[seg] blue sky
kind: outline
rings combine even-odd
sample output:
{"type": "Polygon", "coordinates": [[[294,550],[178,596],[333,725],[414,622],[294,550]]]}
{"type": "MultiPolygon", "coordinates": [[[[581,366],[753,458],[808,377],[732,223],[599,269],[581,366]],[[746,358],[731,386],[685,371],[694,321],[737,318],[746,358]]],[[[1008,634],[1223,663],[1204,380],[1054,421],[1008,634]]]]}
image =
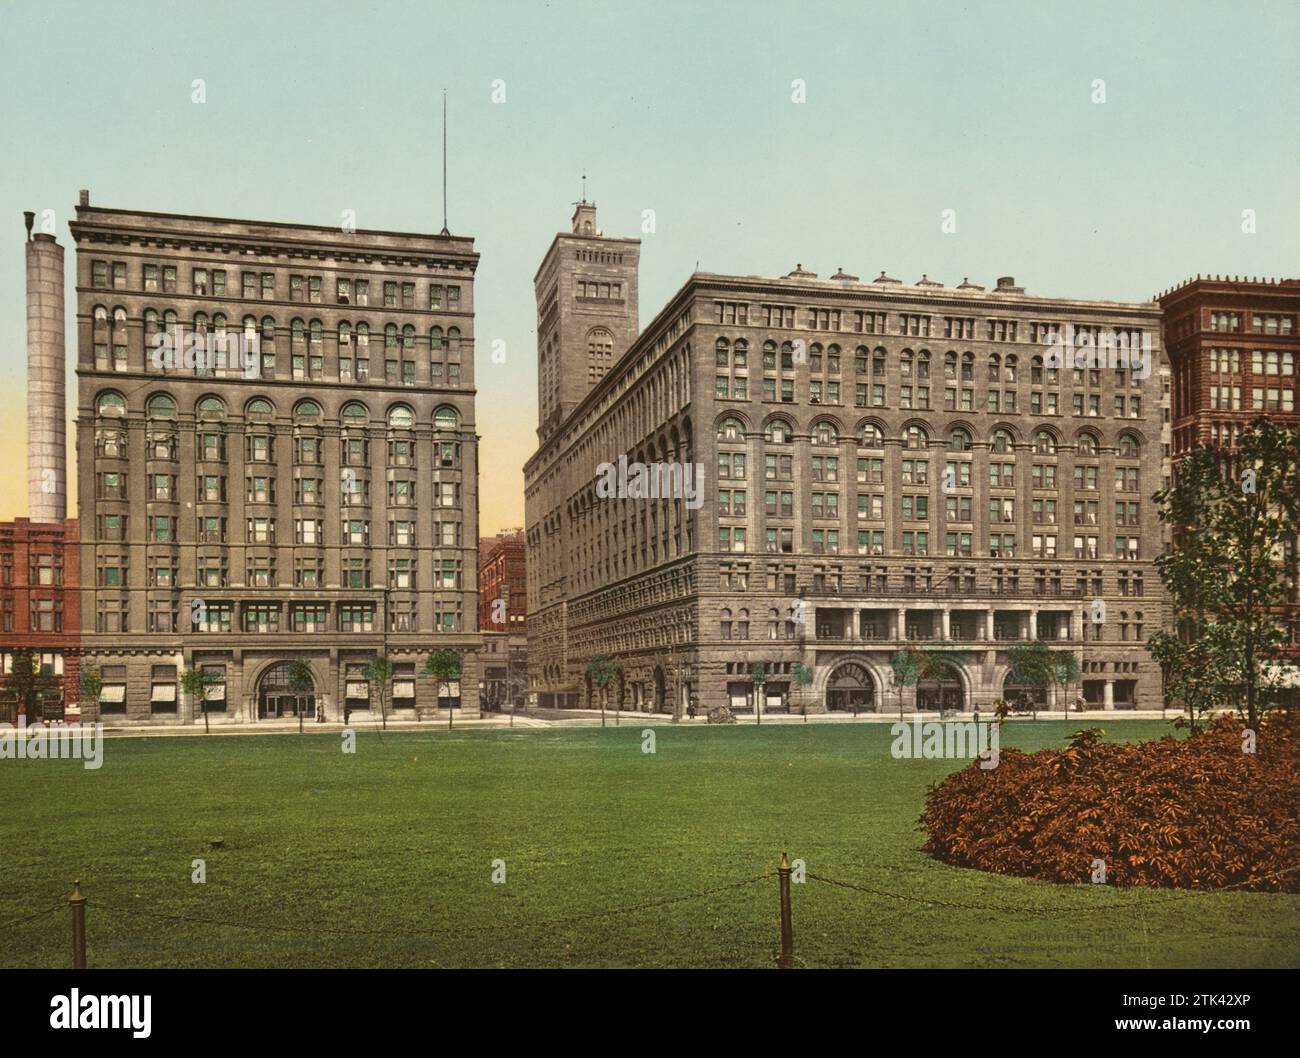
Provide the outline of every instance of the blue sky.
{"type": "MultiPolygon", "coordinates": [[[[646,323],[692,270],[783,275],[798,262],[824,275],[833,272],[988,283],[1007,273],[1036,293],[1142,301],[1195,272],[1300,276],[1298,3],[765,3],[331,3],[72,3],[0,1],[0,218],[8,218],[11,250],[0,255],[0,445],[19,462],[25,431],[22,209],[55,209],[62,242],[81,187],[101,206],[328,224],[354,208],[360,227],[436,231],[441,227],[440,102],[446,87],[451,105],[450,229],[478,240],[479,429],[483,437],[483,529],[522,524],[522,464],[534,444],[536,412],[532,276],[555,231],[565,228],[584,172],[607,234],[639,235],[643,210],[654,209],[658,230],[642,236],[641,321],[646,323]],[[507,364],[490,363],[491,340],[506,341],[507,364]],[[940,232],[944,209],[956,210],[957,232],[940,232]],[[1257,233],[1242,233],[1242,210],[1256,211],[1257,233]],[[191,102],[194,79],[206,81],[207,102],[191,102]],[[793,80],[806,82],[807,102],[791,102],[793,80]],[[1095,80],[1105,80],[1105,103],[1092,102],[1095,80]],[[505,81],[505,103],[491,100],[495,80],[505,81]]],[[[0,518],[26,513],[23,481],[0,481],[0,518]]]]}

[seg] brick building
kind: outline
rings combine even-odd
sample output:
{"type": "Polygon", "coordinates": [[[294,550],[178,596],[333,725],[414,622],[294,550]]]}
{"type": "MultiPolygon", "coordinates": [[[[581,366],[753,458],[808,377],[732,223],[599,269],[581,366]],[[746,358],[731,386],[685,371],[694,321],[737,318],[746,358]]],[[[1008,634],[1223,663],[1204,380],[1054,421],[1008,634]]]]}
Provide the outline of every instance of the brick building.
{"type": "Polygon", "coordinates": [[[208,713],[234,721],[370,708],[378,693],[363,674],[369,656],[385,653],[396,667],[390,699],[398,716],[448,707],[478,713],[477,457],[473,344],[475,252],[470,238],[175,215],[91,207],[85,194],[71,228],[77,246],[77,439],[85,648],[101,671],[103,713],[132,721],[193,721],[198,710],[176,688],[182,670],[201,666],[217,679],[207,698],[208,713]],[[464,677],[438,700],[433,682],[417,678],[428,652],[439,647],[464,652],[464,677]],[[290,686],[289,663],[302,657],[312,665],[312,689],[290,686]],[[180,344],[175,361],[157,355],[163,334],[180,344]]]}
{"type": "Polygon", "coordinates": [[[1163,537],[1150,496],[1162,484],[1160,314],[1157,305],[1042,297],[1001,278],[994,288],[836,274],[826,279],[799,267],[782,278],[693,274],[643,331],[610,324],[635,319],[636,243],[599,235],[593,206],[583,203],[538,270],[540,448],[526,464],[530,684],[544,706],[591,702],[584,666],[598,652],[615,656],[623,669],[608,692],[626,708],[678,712],[692,702],[750,708],[752,664],[765,665],[769,706],[807,699],[813,708],[899,708],[888,659],[902,646],[942,647],[959,655],[940,682],[902,691],[902,708],[989,707],[999,697],[1032,692],[1010,685],[1008,648],[1037,638],[1078,654],[1084,667],[1079,693],[1095,707],[1160,707],[1160,676],[1143,643],[1161,623],[1161,587],[1153,565],[1163,537]],[[627,468],[665,466],[703,486],[692,496],[668,479],[651,496],[606,488],[614,465],[621,483],[627,468]],[[1125,353],[1106,361],[1058,361],[1061,341],[1125,353]],[[811,688],[793,686],[799,663],[813,671],[811,688]]]}
{"type": "MultiPolygon", "coordinates": [[[[1262,415],[1295,428],[1300,426],[1300,390],[1297,369],[1300,364],[1300,279],[1264,280],[1219,276],[1191,279],[1157,298],[1163,312],[1164,339],[1171,370],[1173,459],[1175,464],[1198,446],[1213,445],[1234,448],[1250,422],[1262,415]]],[[[1287,620],[1291,630],[1290,656],[1300,659],[1300,594],[1291,582],[1287,620]]],[[[1292,555],[1298,543],[1290,541],[1292,555]]]]}
{"type": "Polygon", "coordinates": [[[512,530],[479,540],[480,630],[498,632],[505,631],[521,633],[526,631],[527,609],[527,589],[525,536],[522,530],[512,530]]]}
{"type": "Polygon", "coordinates": [[[1297,398],[1297,364],[1300,354],[1300,279],[1261,281],[1198,277],[1162,294],[1158,299],[1163,315],[1164,340],[1171,371],[1173,456],[1175,461],[1198,445],[1219,444],[1231,447],[1251,420],[1261,415],[1300,425],[1300,402],[1297,398]]]}
{"type": "MultiPolygon", "coordinates": [[[[16,657],[28,656],[59,684],[57,693],[35,702],[32,719],[39,715],[49,719],[63,717],[64,707],[79,702],[80,647],[81,639],[79,526],[76,519],[55,523],[40,523],[21,518],[0,524],[0,672],[7,681],[12,674],[16,657]]],[[[13,722],[18,712],[29,706],[0,687],[0,722],[13,722]]]]}

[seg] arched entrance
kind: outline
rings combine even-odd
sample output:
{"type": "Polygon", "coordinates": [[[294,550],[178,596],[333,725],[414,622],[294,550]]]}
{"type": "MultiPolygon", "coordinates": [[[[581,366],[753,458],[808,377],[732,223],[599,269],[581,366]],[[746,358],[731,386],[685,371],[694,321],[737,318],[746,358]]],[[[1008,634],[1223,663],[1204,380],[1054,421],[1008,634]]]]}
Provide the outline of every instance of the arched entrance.
{"type": "Polygon", "coordinates": [[[828,710],[862,712],[877,711],[879,707],[876,694],[875,680],[868,668],[860,662],[850,661],[841,664],[829,675],[826,687],[826,702],[828,710]]]}
{"type": "Polygon", "coordinates": [[[963,711],[965,702],[964,686],[960,674],[954,666],[947,664],[940,664],[933,673],[919,682],[916,689],[916,707],[918,711],[927,712],[933,711],[942,713],[963,711]]]}
{"type": "Polygon", "coordinates": [[[315,711],[314,679],[308,691],[297,690],[290,682],[292,662],[282,661],[272,665],[263,673],[258,682],[257,701],[257,715],[259,719],[301,715],[312,716],[315,711]]]}

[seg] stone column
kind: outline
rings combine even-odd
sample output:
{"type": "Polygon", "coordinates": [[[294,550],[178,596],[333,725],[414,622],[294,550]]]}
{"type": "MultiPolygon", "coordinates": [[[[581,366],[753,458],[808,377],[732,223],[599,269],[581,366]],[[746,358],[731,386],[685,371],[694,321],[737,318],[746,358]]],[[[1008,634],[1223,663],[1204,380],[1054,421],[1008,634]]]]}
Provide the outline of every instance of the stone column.
{"type": "Polygon", "coordinates": [[[951,639],[951,613],[950,608],[946,606],[942,608],[942,639],[946,641],[951,639]]]}
{"type": "Polygon", "coordinates": [[[995,638],[995,612],[993,608],[986,609],[986,636],[989,642],[993,642],[995,638]]]}
{"type": "Polygon", "coordinates": [[[896,639],[901,641],[906,640],[906,609],[903,607],[899,607],[897,613],[896,639]]]}
{"type": "Polygon", "coordinates": [[[1104,684],[1104,689],[1103,708],[1106,710],[1114,710],[1114,681],[1108,678],[1104,684]]]}
{"type": "Polygon", "coordinates": [[[1029,639],[1032,641],[1038,639],[1038,632],[1037,619],[1038,615],[1037,610],[1031,609],[1028,614],[1029,622],[1029,639]]]}

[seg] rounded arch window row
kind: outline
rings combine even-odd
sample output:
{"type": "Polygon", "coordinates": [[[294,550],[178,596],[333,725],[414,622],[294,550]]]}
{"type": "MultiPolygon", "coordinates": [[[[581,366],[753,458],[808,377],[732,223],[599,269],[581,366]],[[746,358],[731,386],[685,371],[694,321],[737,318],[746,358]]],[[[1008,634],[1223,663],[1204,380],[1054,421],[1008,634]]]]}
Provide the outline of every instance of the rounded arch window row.
{"type": "MultiPolygon", "coordinates": [[[[151,419],[174,419],[178,413],[177,401],[169,393],[157,392],[147,397],[144,404],[145,416],[151,419]]],[[[102,390],[95,398],[96,415],[102,417],[124,417],[127,412],[126,399],[118,390],[102,390]]],[[[216,394],[199,398],[194,405],[194,416],[200,420],[224,420],[230,413],[226,400],[216,394]]],[[[266,397],[256,396],[246,401],[242,409],[245,420],[251,422],[270,422],[276,418],[277,412],[274,403],[266,397]]],[[[387,407],[384,420],[390,429],[414,428],[418,422],[414,410],[407,404],[399,402],[387,407]]],[[[368,426],[372,424],[372,414],[365,402],[347,401],[340,409],[339,420],[344,425],[368,426]]],[[[461,423],[460,411],[450,405],[441,405],[434,410],[431,421],[436,430],[458,430],[461,423]]],[[[319,422],[323,416],[321,405],[315,400],[304,398],[295,402],[292,408],[292,418],[298,422],[319,422]]]]}
{"type": "MultiPolygon", "coordinates": [[[[834,446],[851,439],[864,448],[884,448],[887,434],[883,424],[869,420],[860,423],[851,434],[844,431],[837,420],[822,418],[810,422],[807,435],[813,445],[834,446]]],[[[923,424],[913,423],[904,426],[899,439],[904,447],[911,449],[929,448],[933,440],[942,440],[947,451],[954,452],[973,450],[977,445],[975,428],[962,425],[952,425],[945,434],[923,424]]],[[[729,412],[718,419],[715,428],[715,440],[724,443],[744,443],[752,433],[743,417],[729,412]]],[[[797,434],[792,419],[775,414],[762,425],[761,436],[767,444],[778,445],[791,444],[797,434]]],[[[1059,430],[1045,425],[1033,431],[1027,444],[1035,454],[1053,454],[1066,446],[1059,430]]],[[[1012,452],[1022,443],[1016,431],[1006,427],[996,427],[980,442],[995,452],[1012,452]]],[[[1118,435],[1114,449],[1120,457],[1140,458],[1143,442],[1135,431],[1125,430],[1118,435]]],[[[1079,454],[1098,454],[1103,448],[1101,435],[1095,431],[1081,430],[1075,436],[1073,448],[1079,454]]]]}

